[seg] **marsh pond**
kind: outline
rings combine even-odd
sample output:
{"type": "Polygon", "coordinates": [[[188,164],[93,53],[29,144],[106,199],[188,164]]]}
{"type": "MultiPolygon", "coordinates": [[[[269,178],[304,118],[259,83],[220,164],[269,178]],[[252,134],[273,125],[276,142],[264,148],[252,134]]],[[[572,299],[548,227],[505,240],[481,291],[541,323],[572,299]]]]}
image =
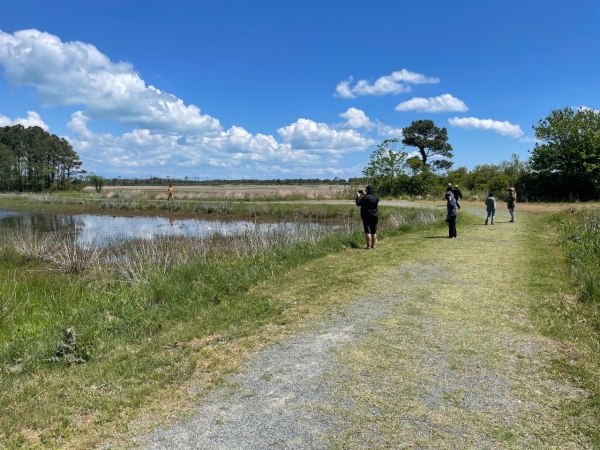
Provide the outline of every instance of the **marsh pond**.
{"type": "MultiPolygon", "coordinates": [[[[117,241],[126,241],[140,239],[148,240],[174,236],[207,238],[215,235],[230,236],[243,234],[249,231],[255,233],[294,232],[300,225],[294,222],[256,223],[252,221],[234,221],[191,219],[176,219],[165,217],[148,217],[144,216],[126,217],[103,215],[81,214],[74,215],[70,214],[30,213],[0,210],[0,232],[3,236],[13,231],[43,232],[60,231],[72,233],[75,237],[77,242],[82,244],[99,243],[105,244],[117,241]]],[[[330,228],[330,226],[313,223],[309,227],[316,229],[330,228]]],[[[303,229],[307,224],[302,224],[303,229]]]]}

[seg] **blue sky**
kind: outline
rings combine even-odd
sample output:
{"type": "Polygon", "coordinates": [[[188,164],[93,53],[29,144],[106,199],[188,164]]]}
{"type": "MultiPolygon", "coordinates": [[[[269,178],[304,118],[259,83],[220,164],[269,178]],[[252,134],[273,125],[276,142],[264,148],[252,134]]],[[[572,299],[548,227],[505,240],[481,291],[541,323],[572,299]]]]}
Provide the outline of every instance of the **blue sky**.
{"type": "Polygon", "coordinates": [[[293,2],[271,1],[109,1],[97,2],[65,1],[2,1],[0,26],[0,126],[18,123],[43,126],[54,134],[67,137],[84,161],[84,169],[109,177],[186,176],[199,179],[232,178],[326,178],[359,176],[376,144],[389,137],[401,137],[401,129],[414,120],[429,119],[446,128],[455,154],[454,167],[500,162],[515,153],[526,159],[534,144],[531,126],[553,109],[584,106],[600,110],[599,76],[600,2],[593,0],[456,1],[293,2]]]}

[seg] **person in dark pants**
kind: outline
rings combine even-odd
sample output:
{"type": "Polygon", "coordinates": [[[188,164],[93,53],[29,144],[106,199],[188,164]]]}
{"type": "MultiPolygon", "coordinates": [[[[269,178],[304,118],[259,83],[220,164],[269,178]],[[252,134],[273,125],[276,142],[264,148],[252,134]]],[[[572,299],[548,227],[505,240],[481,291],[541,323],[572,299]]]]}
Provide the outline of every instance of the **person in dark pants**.
{"type": "Polygon", "coordinates": [[[376,235],[378,222],[378,207],[379,197],[374,192],[373,186],[368,185],[365,190],[361,190],[357,192],[356,200],[356,205],[361,207],[361,217],[364,229],[366,241],[366,250],[374,250],[377,239],[376,235]]]}
{"type": "Polygon", "coordinates": [[[452,191],[456,204],[457,208],[460,209],[459,199],[462,199],[462,194],[459,188],[458,189],[458,185],[455,185],[454,189],[452,191]]]}
{"type": "Polygon", "coordinates": [[[446,220],[448,224],[449,228],[449,238],[457,238],[456,222],[457,214],[457,209],[456,202],[453,195],[451,191],[447,191],[445,195],[447,202],[447,218],[446,220]]]}

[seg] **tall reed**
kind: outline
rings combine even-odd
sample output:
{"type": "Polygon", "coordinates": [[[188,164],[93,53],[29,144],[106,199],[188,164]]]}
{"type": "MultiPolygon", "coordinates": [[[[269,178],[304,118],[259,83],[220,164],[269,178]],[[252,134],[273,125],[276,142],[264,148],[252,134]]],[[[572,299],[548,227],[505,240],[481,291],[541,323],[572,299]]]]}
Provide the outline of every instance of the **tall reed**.
{"type": "MultiPolygon", "coordinates": [[[[572,208],[567,212],[556,217],[561,221],[560,232],[560,241],[566,251],[570,264],[572,273],[577,284],[581,300],[595,305],[600,316],[600,209],[594,208],[578,210],[572,208]]],[[[600,326],[600,317],[598,317],[599,322],[600,326]]]]}

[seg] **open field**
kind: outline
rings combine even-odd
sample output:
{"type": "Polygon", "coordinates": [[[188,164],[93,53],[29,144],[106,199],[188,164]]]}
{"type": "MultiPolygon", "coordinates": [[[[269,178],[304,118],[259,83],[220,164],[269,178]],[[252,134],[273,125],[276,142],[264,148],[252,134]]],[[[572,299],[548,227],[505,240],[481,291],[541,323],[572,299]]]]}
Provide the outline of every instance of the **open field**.
{"type": "MultiPolygon", "coordinates": [[[[279,200],[292,199],[331,199],[344,198],[355,193],[352,186],[328,185],[263,185],[225,184],[223,185],[191,186],[174,186],[176,199],[184,200],[197,199],[224,199],[228,200],[267,199],[279,200]]],[[[167,199],[167,186],[103,186],[101,195],[107,198],[112,198],[116,195],[131,195],[140,198],[167,199]]],[[[94,187],[86,187],[83,193],[95,193],[94,187]]]]}

